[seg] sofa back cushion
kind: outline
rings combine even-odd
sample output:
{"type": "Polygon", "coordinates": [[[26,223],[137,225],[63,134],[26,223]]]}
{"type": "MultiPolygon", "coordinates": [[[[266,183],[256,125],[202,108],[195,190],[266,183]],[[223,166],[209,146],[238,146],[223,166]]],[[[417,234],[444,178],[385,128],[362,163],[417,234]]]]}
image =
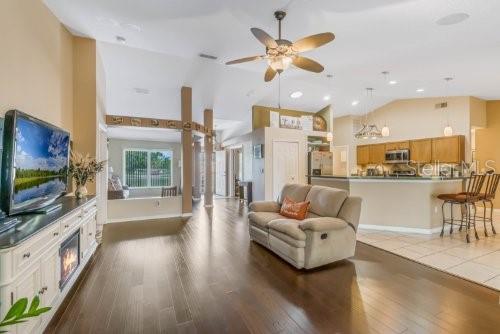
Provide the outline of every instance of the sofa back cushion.
{"type": "Polygon", "coordinates": [[[308,185],[298,184],[286,184],[283,188],[280,195],[278,199],[278,203],[281,205],[286,197],[287,197],[293,201],[298,202],[304,202],[308,193],[312,186],[308,185]]]}
{"type": "Polygon", "coordinates": [[[280,210],[281,215],[286,217],[298,220],[305,220],[310,202],[296,202],[292,200],[288,197],[285,197],[280,210]]]}
{"type": "Polygon", "coordinates": [[[337,217],[341,207],[346,199],[348,195],[347,191],[345,190],[334,188],[319,186],[313,186],[307,195],[306,200],[310,202],[309,211],[314,214],[325,217],[337,217]]]}

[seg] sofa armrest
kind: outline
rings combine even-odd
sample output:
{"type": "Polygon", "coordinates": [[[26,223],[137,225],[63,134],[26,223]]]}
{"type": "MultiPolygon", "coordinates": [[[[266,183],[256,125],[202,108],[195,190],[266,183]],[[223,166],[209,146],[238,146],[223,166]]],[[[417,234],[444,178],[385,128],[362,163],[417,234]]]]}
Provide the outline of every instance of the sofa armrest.
{"type": "Polygon", "coordinates": [[[279,212],[281,207],[280,206],[277,202],[271,201],[254,201],[249,204],[249,210],[255,212],[274,212],[278,213],[279,212]]]}
{"type": "Polygon", "coordinates": [[[359,222],[361,210],[362,200],[360,197],[348,197],[344,202],[339,212],[338,217],[339,218],[344,220],[352,226],[356,230],[357,230],[359,222]]]}
{"type": "Polygon", "coordinates": [[[340,230],[344,229],[349,225],[343,220],[338,218],[328,217],[320,217],[316,218],[311,218],[303,220],[299,224],[299,228],[304,231],[308,230],[316,232],[323,232],[335,230],[340,230]]]}

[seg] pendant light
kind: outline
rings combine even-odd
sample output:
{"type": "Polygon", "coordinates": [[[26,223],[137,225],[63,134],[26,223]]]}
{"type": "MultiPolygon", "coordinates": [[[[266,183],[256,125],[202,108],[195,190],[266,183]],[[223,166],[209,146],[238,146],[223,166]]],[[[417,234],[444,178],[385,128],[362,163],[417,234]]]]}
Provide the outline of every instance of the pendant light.
{"type": "MultiPolygon", "coordinates": [[[[445,103],[446,107],[445,113],[446,111],[447,124],[444,129],[443,134],[444,132],[444,136],[448,137],[453,135],[453,130],[450,124],[450,117],[449,113],[450,113],[448,105],[450,103],[446,102],[445,103]]],[[[449,84],[450,81],[454,79],[451,77],[447,77],[444,79],[446,83],[446,98],[448,98],[449,84]]]]}
{"type": "MultiPolygon", "coordinates": [[[[390,130],[388,126],[387,125],[387,119],[385,119],[384,125],[382,129],[381,128],[381,133],[382,137],[389,137],[390,135],[390,130]]],[[[382,73],[384,76],[384,81],[387,82],[388,82],[389,71],[383,71],[382,73]]]]}
{"type": "Polygon", "coordinates": [[[376,139],[382,137],[382,133],[381,132],[375,124],[369,124],[368,119],[369,121],[369,117],[370,109],[373,105],[372,100],[373,102],[373,93],[374,89],[372,88],[366,88],[367,94],[368,98],[369,96],[370,104],[368,108],[367,106],[367,111],[365,117],[365,121],[362,127],[363,128],[356,133],[355,134],[355,138],[360,139],[368,139],[370,138],[375,140],[376,139]]]}

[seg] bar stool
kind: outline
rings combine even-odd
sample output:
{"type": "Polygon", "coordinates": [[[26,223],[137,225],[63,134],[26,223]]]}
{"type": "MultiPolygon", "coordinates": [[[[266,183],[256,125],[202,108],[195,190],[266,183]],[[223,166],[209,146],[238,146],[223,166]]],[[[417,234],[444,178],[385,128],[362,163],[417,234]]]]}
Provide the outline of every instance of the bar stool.
{"type": "Polygon", "coordinates": [[[500,179],[500,174],[494,174],[491,170],[488,174],[486,182],[485,191],[484,193],[480,195],[481,200],[483,204],[483,218],[484,230],[485,236],[488,236],[486,225],[486,221],[490,223],[493,235],[497,233],[496,232],[493,223],[493,214],[494,206],[493,201],[495,198],[496,193],[500,179]],[[486,210],[487,208],[486,203],[490,203],[490,215],[488,218],[486,215],[486,210]]]}
{"type": "Polygon", "coordinates": [[[476,239],[479,239],[476,228],[476,203],[481,200],[480,193],[485,179],[485,175],[479,174],[472,174],[468,179],[466,192],[455,194],[441,194],[437,196],[439,199],[443,200],[442,208],[443,222],[442,230],[439,236],[443,237],[444,234],[445,224],[450,224],[450,234],[453,234],[453,225],[460,220],[460,226],[459,231],[461,231],[465,218],[466,232],[466,240],[468,244],[470,241],[470,235],[469,237],[470,226],[473,225],[476,239]],[[465,211],[462,210],[461,220],[454,219],[453,210],[454,205],[460,205],[465,211]],[[450,209],[450,218],[446,220],[445,209],[445,205],[449,203],[450,209]],[[472,216],[472,209],[474,209],[474,213],[472,216]]]}

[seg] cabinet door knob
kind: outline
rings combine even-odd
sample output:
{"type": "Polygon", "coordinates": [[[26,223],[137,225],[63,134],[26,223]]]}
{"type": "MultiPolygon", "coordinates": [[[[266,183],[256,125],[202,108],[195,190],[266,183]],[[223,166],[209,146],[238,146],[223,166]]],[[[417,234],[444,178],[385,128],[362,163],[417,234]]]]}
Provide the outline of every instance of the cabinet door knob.
{"type": "Polygon", "coordinates": [[[70,226],[66,224],[66,225],[63,226],[66,228],[68,228],[70,226]]]}
{"type": "Polygon", "coordinates": [[[31,254],[29,253],[31,252],[26,252],[28,253],[23,254],[23,258],[29,258],[31,254]]]}
{"type": "Polygon", "coordinates": [[[53,235],[54,237],[59,235],[59,232],[54,232],[53,235]]]}
{"type": "Polygon", "coordinates": [[[89,232],[89,236],[92,236],[92,232],[89,232]]]}

